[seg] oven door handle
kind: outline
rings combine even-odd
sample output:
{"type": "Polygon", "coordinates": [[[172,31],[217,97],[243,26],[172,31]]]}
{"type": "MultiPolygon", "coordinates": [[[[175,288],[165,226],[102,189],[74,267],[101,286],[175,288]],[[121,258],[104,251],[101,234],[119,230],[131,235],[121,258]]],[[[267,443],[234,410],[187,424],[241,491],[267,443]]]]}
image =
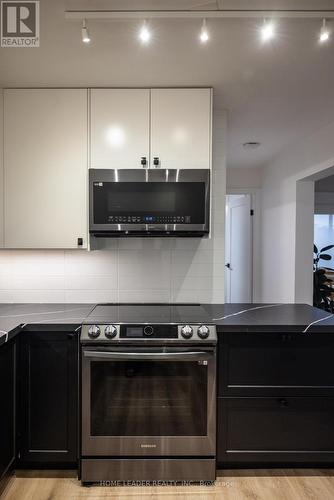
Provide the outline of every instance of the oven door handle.
{"type": "Polygon", "coordinates": [[[91,351],[84,351],[83,353],[84,357],[93,359],[100,358],[111,360],[129,360],[127,361],[136,360],[166,360],[170,361],[189,360],[208,360],[215,354],[212,352],[197,351],[191,352],[151,352],[153,353],[145,352],[125,352],[91,351]]]}

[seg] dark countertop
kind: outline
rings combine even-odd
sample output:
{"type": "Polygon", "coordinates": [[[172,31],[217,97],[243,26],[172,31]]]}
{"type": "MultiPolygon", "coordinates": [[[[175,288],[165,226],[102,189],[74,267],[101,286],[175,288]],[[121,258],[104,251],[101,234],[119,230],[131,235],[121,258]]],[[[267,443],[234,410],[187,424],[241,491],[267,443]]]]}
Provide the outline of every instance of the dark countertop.
{"type": "MultiPolygon", "coordinates": [[[[231,332],[276,332],[280,331],[301,333],[305,331],[315,333],[325,332],[334,333],[334,316],[305,304],[202,304],[198,306],[180,305],[176,306],[179,323],[196,322],[216,324],[218,333],[231,332]]],[[[0,345],[9,340],[22,331],[21,325],[39,324],[40,325],[54,324],[73,325],[73,329],[79,326],[93,309],[94,304],[0,304],[0,345]]]]}
{"type": "Polygon", "coordinates": [[[42,325],[46,324],[66,324],[71,325],[75,328],[80,325],[95,305],[93,304],[0,304],[0,345],[12,338],[19,333],[22,329],[20,325],[38,324],[42,325]]]}

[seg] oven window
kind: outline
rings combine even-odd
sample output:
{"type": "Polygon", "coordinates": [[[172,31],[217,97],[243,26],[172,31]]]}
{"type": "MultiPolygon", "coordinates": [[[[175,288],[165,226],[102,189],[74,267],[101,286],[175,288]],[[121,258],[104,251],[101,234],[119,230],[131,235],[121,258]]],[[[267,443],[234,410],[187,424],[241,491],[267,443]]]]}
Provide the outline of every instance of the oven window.
{"type": "Polygon", "coordinates": [[[122,362],[91,362],[91,436],[207,436],[207,365],[201,364],[197,361],[185,362],[144,361],[122,362]]]}

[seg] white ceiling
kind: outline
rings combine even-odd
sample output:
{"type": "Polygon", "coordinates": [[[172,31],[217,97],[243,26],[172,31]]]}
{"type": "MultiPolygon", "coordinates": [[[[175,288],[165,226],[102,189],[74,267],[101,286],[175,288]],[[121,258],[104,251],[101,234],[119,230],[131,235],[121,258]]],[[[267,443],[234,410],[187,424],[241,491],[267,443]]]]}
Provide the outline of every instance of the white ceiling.
{"type": "MultiPolygon", "coordinates": [[[[78,8],[110,7],[124,9],[131,6],[147,8],[184,8],[194,5],[204,4],[205,0],[153,0],[144,2],[125,0],[114,1],[74,0],[41,0],[41,47],[32,49],[12,48],[0,48],[0,86],[214,86],[215,108],[226,108],[229,112],[228,167],[250,167],[266,165],[272,157],[295,141],[307,136],[334,119],[334,39],[326,46],[319,46],[316,39],[321,23],[316,20],[278,20],[279,35],[273,44],[264,46],[259,41],[258,28],[262,21],[254,19],[218,19],[208,21],[212,39],[205,47],[198,43],[199,20],[153,20],[154,39],[149,46],[141,47],[136,38],[139,23],[135,21],[120,21],[108,22],[94,21],[87,23],[94,41],[89,47],[81,44],[81,23],[64,20],[65,7],[78,8]],[[262,145],[258,150],[244,150],[242,144],[248,141],[260,141],[262,145]]],[[[334,8],[334,0],[220,0],[224,8],[334,8]]]]}

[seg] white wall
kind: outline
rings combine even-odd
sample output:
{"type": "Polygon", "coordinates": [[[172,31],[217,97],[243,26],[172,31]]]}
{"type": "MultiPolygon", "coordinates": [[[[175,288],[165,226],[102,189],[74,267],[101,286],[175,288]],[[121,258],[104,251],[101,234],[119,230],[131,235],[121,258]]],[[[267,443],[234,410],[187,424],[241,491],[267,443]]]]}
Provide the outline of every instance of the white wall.
{"type": "Polygon", "coordinates": [[[273,160],[263,172],[262,222],[262,301],[267,302],[312,302],[312,262],[313,240],[314,186],[313,181],[330,174],[330,170],[334,165],[334,121],[310,137],[292,146],[273,160]],[[301,179],[307,179],[301,183],[301,179]]]}
{"type": "Polygon", "coordinates": [[[262,168],[227,168],[226,173],[226,179],[227,191],[231,190],[242,189],[260,189],[262,185],[262,168]]]}
{"type": "Polygon", "coordinates": [[[103,240],[99,242],[99,246],[109,248],[88,252],[79,250],[71,251],[28,251],[0,250],[0,302],[92,302],[105,301],[197,302],[220,303],[224,301],[224,225],[226,178],[225,160],[226,114],[222,111],[216,111],[214,115],[213,134],[213,193],[212,234],[210,239],[188,238],[144,239],[138,238],[103,240]]]}

